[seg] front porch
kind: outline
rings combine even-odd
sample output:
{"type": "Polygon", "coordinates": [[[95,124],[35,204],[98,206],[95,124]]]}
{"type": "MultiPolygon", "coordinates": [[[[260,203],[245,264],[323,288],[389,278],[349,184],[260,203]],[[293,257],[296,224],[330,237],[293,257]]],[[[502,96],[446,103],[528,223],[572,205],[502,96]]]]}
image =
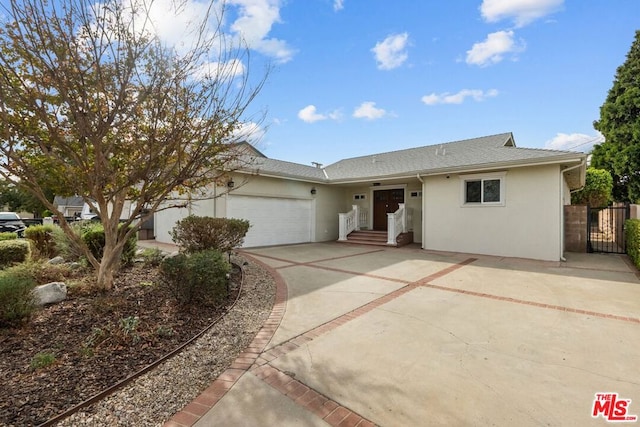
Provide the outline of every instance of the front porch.
{"type": "Polygon", "coordinates": [[[413,242],[413,231],[409,231],[408,225],[411,221],[411,217],[410,210],[406,207],[404,203],[400,203],[398,209],[394,212],[386,214],[386,231],[382,230],[369,230],[368,227],[369,222],[368,211],[359,207],[358,205],[352,205],[351,211],[344,213],[339,213],[339,235],[338,242],[364,244],[369,245],[399,247],[409,244],[413,242]]]}

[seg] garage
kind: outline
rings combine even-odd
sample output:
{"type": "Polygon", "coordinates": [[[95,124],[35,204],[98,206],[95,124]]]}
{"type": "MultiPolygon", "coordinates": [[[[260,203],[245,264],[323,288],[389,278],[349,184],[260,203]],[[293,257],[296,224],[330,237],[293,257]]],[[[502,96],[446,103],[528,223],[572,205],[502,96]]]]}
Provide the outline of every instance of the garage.
{"type": "Polygon", "coordinates": [[[312,226],[312,201],[303,199],[292,199],[250,196],[230,195],[227,200],[227,217],[249,220],[251,226],[244,240],[243,247],[252,247],[310,242],[312,226]]]}

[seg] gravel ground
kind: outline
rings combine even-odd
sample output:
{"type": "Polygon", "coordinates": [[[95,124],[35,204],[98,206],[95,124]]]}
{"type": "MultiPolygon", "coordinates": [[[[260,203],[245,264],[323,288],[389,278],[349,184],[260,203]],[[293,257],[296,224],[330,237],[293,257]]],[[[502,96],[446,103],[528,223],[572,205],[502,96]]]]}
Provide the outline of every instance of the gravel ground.
{"type": "MultiPolygon", "coordinates": [[[[180,353],[105,399],[56,424],[61,426],[162,426],[168,419],[198,396],[219,375],[230,366],[237,356],[253,339],[272,310],[275,293],[275,282],[265,269],[248,259],[244,266],[245,276],[243,289],[236,305],[214,326],[194,343],[180,353]]],[[[246,260],[237,256],[234,261],[242,265],[246,260]]]]}

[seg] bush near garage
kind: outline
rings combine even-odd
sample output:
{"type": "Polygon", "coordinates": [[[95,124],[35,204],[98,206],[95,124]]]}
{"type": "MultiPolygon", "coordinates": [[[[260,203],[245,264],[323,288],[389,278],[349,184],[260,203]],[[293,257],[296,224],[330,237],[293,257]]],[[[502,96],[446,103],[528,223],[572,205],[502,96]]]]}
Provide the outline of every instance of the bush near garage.
{"type": "Polygon", "coordinates": [[[192,253],[182,253],[164,259],[160,265],[160,271],[165,285],[180,304],[187,305],[191,304],[206,305],[210,304],[217,305],[225,301],[228,295],[228,274],[230,270],[230,265],[224,258],[220,251],[210,249],[192,253]]]}
{"type": "Polygon", "coordinates": [[[5,268],[12,265],[12,264],[26,262],[30,257],[31,253],[29,241],[22,239],[18,239],[14,240],[10,240],[0,241],[0,268],[5,268]]]}
{"type": "Polygon", "coordinates": [[[24,235],[26,238],[33,242],[36,251],[38,255],[48,258],[53,257],[57,255],[56,247],[53,235],[54,230],[54,226],[48,224],[46,225],[35,225],[26,228],[24,235]]]}
{"type": "Polygon", "coordinates": [[[640,219],[630,219],[625,222],[626,243],[627,249],[627,253],[630,258],[635,265],[640,269],[640,219]]]}
{"type": "Polygon", "coordinates": [[[213,249],[223,252],[227,252],[242,245],[244,238],[250,227],[249,221],[245,220],[229,218],[223,218],[203,217],[191,215],[177,222],[170,234],[174,243],[180,246],[182,250],[188,253],[192,253],[204,250],[213,249]]]}

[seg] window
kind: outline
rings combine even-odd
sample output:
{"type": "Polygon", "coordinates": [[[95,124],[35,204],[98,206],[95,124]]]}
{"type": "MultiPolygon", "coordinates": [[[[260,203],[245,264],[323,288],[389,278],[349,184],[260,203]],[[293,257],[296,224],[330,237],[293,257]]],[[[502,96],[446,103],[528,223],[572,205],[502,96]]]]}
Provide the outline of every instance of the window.
{"type": "Polygon", "coordinates": [[[504,205],[504,183],[506,172],[496,174],[470,175],[460,177],[463,184],[463,205],[504,205]]]}

